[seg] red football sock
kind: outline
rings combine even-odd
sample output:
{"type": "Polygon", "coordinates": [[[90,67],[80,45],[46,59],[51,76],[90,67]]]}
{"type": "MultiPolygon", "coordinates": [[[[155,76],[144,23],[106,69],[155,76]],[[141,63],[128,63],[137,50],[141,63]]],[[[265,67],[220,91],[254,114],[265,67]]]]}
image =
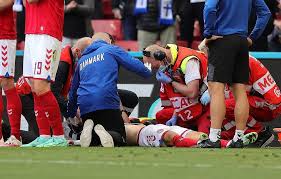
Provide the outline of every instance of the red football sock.
{"type": "Polygon", "coordinates": [[[45,118],[48,119],[50,125],[52,129],[54,137],[55,136],[59,136],[64,135],[64,133],[62,123],[61,114],[59,106],[57,101],[55,97],[51,91],[49,91],[44,94],[39,96],[40,99],[43,105],[43,111],[45,115],[45,118]]]}
{"type": "Polygon", "coordinates": [[[20,124],[21,120],[22,106],[20,98],[16,90],[16,88],[11,88],[13,89],[5,90],[5,94],[7,99],[7,113],[9,117],[9,120],[11,128],[11,135],[13,135],[18,139],[20,139],[20,124]]]}
{"type": "MultiPolygon", "coordinates": [[[[2,95],[1,93],[0,100],[0,140],[2,137],[2,119],[3,109],[4,111],[3,102],[2,95]]],[[[0,89],[1,91],[1,87],[0,89]]]]}
{"type": "Polygon", "coordinates": [[[191,147],[197,145],[198,140],[188,139],[189,138],[184,138],[178,135],[177,135],[173,137],[172,141],[174,145],[174,146],[179,147],[191,147]]]}
{"type": "Polygon", "coordinates": [[[42,103],[43,103],[40,99],[39,95],[38,97],[35,93],[33,93],[34,101],[34,110],[38,127],[39,129],[39,134],[42,135],[49,135],[49,136],[51,135],[50,126],[48,119],[45,118],[45,113],[44,115],[43,108],[42,103]]]}

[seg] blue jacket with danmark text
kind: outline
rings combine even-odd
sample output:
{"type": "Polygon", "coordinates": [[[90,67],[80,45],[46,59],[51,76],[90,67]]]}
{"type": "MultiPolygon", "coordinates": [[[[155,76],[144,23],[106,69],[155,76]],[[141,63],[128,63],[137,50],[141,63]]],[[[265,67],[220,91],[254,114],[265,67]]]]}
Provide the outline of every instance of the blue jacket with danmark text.
{"type": "Polygon", "coordinates": [[[120,65],[130,71],[134,72],[139,75],[145,78],[150,77],[152,74],[150,70],[144,66],[140,60],[134,58],[121,48],[117,46],[111,45],[104,41],[100,40],[94,42],[86,49],[78,63],[73,77],[72,84],[70,89],[69,96],[68,113],[69,117],[74,117],[79,106],[81,116],[82,115],[99,110],[110,109],[119,109],[120,105],[120,99],[117,92],[118,71],[120,65]]]}

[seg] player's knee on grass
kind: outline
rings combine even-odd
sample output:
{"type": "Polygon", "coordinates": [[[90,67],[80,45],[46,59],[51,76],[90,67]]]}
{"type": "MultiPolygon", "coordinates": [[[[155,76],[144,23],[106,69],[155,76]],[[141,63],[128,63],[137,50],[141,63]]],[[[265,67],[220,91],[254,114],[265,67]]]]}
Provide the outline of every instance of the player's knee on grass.
{"type": "MultiPolygon", "coordinates": [[[[114,146],[116,147],[125,146],[126,144],[126,139],[123,138],[121,134],[115,131],[107,131],[112,137],[113,138],[114,146]]],[[[92,140],[90,146],[100,146],[101,144],[100,138],[98,136],[93,129],[92,134],[92,140]]]]}
{"type": "Polygon", "coordinates": [[[108,131],[108,132],[112,137],[114,142],[114,146],[116,147],[125,146],[126,144],[126,139],[123,138],[122,135],[117,132],[113,131],[108,131]]]}

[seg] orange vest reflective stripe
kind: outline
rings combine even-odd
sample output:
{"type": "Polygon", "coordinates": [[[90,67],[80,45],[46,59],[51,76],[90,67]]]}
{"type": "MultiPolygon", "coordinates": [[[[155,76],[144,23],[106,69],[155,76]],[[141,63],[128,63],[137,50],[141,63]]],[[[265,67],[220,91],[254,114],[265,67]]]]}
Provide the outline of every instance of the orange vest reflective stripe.
{"type": "MultiPolygon", "coordinates": [[[[207,78],[207,58],[204,53],[191,49],[184,47],[178,46],[178,52],[176,60],[173,66],[173,71],[175,71],[179,68],[181,68],[182,63],[187,57],[191,57],[193,56],[197,58],[199,60],[200,64],[200,68],[201,80],[203,80],[206,76],[207,78]]],[[[184,71],[183,73],[185,73],[184,71]]]]}

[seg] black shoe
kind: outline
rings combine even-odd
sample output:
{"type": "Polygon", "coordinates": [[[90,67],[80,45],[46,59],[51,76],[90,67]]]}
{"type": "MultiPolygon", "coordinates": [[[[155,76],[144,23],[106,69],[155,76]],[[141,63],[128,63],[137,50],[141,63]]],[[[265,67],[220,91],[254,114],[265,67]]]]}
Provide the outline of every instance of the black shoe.
{"type": "Polygon", "coordinates": [[[273,143],[274,137],[274,135],[272,131],[269,127],[265,127],[263,131],[262,131],[258,134],[258,138],[256,142],[252,145],[250,146],[255,147],[261,147],[259,148],[267,147],[272,141],[273,143]]]}
{"type": "Polygon", "coordinates": [[[202,148],[221,148],[221,141],[219,140],[215,142],[210,141],[210,139],[208,139],[206,140],[200,141],[198,144],[199,147],[202,148]]]}
{"type": "Polygon", "coordinates": [[[238,139],[235,143],[233,140],[231,140],[229,146],[228,144],[227,148],[243,148],[244,147],[243,142],[243,140],[242,139],[238,139]]]}

